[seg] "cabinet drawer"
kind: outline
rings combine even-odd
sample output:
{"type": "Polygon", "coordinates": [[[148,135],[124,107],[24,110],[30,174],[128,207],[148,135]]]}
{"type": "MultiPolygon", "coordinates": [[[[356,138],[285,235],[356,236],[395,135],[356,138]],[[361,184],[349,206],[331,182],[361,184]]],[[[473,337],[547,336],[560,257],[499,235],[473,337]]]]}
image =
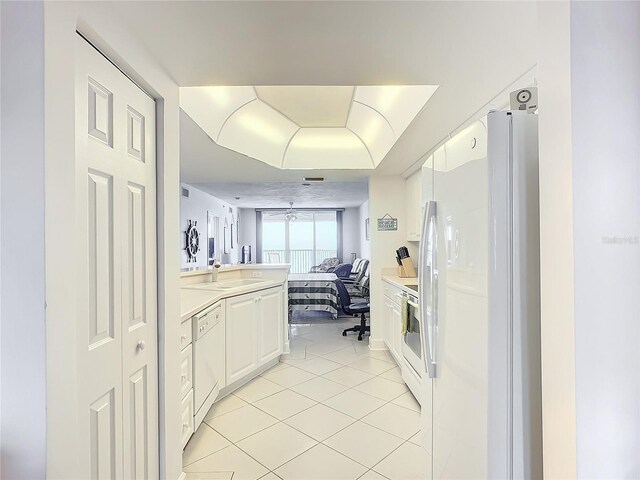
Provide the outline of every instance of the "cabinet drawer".
{"type": "Polygon", "coordinates": [[[190,319],[185,321],[181,324],[180,341],[180,350],[184,349],[188,345],[192,343],[192,320],[190,319]]]}
{"type": "Polygon", "coordinates": [[[182,424],[181,433],[181,443],[183,450],[194,431],[194,422],[193,399],[193,390],[190,391],[183,399],[181,403],[181,420],[182,424]]]}
{"type": "Polygon", "coordinates": [[[393,302],[399,305],[401,298],[402,294],[402,290],[386,282],[383,282],[383,287],[384,295],[390,299],[393,302]]]}
{"type": "Polygon", "coordinates": [[[192,353],[192,345],[190,344],[185,348],[181,351],[180,368],[181,394],[183,398],[193,387],[193,366],[192,362],[193,358],[192,353]]]}

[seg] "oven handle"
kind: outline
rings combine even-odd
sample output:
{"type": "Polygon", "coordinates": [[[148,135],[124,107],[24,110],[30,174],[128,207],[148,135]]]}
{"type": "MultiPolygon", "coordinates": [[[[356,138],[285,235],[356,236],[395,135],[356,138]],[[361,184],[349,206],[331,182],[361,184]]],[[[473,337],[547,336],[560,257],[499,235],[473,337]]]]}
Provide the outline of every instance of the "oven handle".
{"type": "Polygon", "coordinates": [[[436,333],[438,307],[437,302],[438,291],[437,260],[437,205],[435,201],[428,201],[424,210],[421,236],[423,243],[419,257],[419,309],[423,326],[420,330],[422,335],[421,342],[423,347],[426,370],[429,378],[435,378],[437,364],[435,358],[435,339],[430,337],[436,333]],[[430,258],[426,257],[430,251],[430,258]]]}
{"type": "Polygon", "coordinates": [[[419,309],[419,305],[417,303],[413,302],[410,300],[408,300],[408,304],[413,307],[417,309],[419,309]]]}

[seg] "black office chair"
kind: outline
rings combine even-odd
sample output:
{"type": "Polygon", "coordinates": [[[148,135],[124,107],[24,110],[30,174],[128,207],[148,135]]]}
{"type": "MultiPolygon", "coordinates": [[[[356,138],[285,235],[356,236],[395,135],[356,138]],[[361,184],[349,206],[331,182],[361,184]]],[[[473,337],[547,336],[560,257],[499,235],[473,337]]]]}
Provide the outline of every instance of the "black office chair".
{"type": "Polygon", "coordinates": [[[342,279],[348,292],[351,297],[364,298],[369,298],[369,292],[370,270],[368,261],[364,260],[363,262],[367,262],[366,266],[361,271],[354,279],[342,279]]]}
{"type": "Polygon", "coordinates": [[[352,315],[356,316],[360,315],[361,319],[361,323],[343,331],[343,336],[347,336],[347,332],[358,332],[358,340],[361,341],[364,333],[370,331],[370,327],[366,325],[366,313],[370,313],[370,308],[369,299],[364,299],[352,304],[350,295],[341,279],[336,279],[335,281],[342,311],[347,315],[352,315]]]}

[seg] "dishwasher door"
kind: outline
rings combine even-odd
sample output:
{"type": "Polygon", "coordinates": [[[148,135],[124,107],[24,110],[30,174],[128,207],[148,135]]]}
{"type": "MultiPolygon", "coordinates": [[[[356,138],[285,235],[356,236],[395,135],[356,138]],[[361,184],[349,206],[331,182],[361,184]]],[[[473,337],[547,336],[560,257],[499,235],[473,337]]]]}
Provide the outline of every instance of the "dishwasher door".
{"type": "Polygon", "coordinates": [[[207,413],[199,411],[204,404],[211,405],[224,383],[224,344],[225,339],[224,326],[224,309],[222,305],[216,305],[204,313],[196,317],[194,324],[194,339],[193,343],[194,353],[194,410],[197,418],[207,413]]]}

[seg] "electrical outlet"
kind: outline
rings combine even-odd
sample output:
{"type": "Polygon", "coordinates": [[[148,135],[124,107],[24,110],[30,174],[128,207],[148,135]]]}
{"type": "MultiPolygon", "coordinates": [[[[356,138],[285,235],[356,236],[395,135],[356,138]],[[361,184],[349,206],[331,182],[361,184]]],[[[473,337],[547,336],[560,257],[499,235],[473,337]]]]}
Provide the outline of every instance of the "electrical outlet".
{"type": "Polygon", "coordinates": [[[260,271],[253,271],[252,273],[252,277],[255,278],[261,278],[262,276],[262,272],[260,271]]]}

